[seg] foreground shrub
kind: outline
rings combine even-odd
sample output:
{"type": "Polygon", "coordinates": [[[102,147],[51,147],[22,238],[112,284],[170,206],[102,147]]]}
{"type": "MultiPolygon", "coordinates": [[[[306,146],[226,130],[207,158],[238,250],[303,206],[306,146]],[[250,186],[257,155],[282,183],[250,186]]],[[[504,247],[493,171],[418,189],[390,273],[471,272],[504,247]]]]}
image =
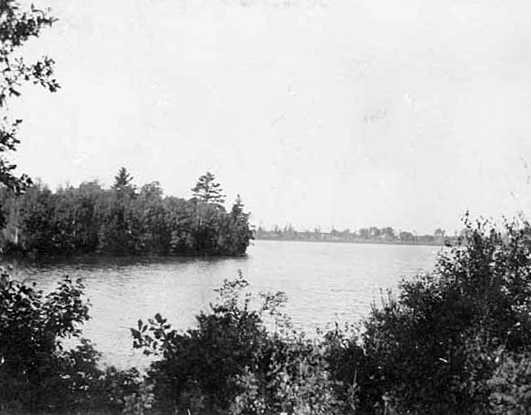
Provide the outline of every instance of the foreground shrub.
{"type": "Polygon", "coordinates": [[[336,382],[330,379],[325,346],[320,341],[307,339],[292,330],[287,319],[278,310],[285,298],[282,293],[261,296],[261,301],[256,302],[244,291],[249,284],[240,276],[235,281],[224,281],[222,288],[218,290],[219,301],[212,305],[209,313],[202,313],[197,316],[197,327],[182,334],[175,330],[159,315],[145,323],[139,320],[138,328],[132,330],[135,348],[140,348],[147,354],[154,354],[159,358],[152,363],[148,373],[154,387],[155,407],[163,411],[220,414],[277,414],[281,412],[289,414],[334,414],[339,406],[335,394],[336,382]],[[277,327],[277,332],[272,333],[267,330],[265,321],[269,316],[273,317],[272,325],[277,327]]]}
{"type": "Polygon", "coordinates": [[[211,306],[211,314],[200,313],[197,317],[197,328],[191,329],[184,333],[176,331],[158,314],[146,324],[139,320],[138,329],[132,329],[135,348],[142,348],[145,354],[154,354],[160,358],[151,364],[149,374],[154,384],[154,392],[157,406],[163,410],[189,410],[195,413],[207,410],[213,413],[221,413],[227,411],[234,397],[241,391],[236,381],[238,375],[242,374],[245,367],[257,368],[262,343],[266,340],[267,336],[258,311],[249,309],[250,298],[246,297],[242,302],[239,294],[249,284],[240,277],[234,281],[226,282],[220,290],[220,302],[211,306]]]}
{"type": "Polygon", "coordinates": [[[119,371],[113,368],[102,369],[99,361],[100,355],[88,340],[80,338],[82,323],[88,319],[88,304],[83,298],[83,283],[65,277],[55,290],[46,295],[33,286],[12,279],[3,269],[0,275],[0,409],[5,411],[18,409],[24,412],[34,413],[47,412],[53,413],[64,412],[72,413],[90,410],[103,410],[107,413],[121,412],[125,404],[125,398],[138,390],[140,383],[139,373],[134,369],[127,371],[119,371]],[[64,344],[65,340],[77,338],[79,344],[73,349],[67,349],[64,344]]]}
{"type": "Polygon", "coordinates": [[[326,359],[331,378],[334,382],[334,388],[340,408],[342,414],[357,414],[374,413],[374,403],[379,399],[379,391],[372,387],[372,375],[375,371],[369,366],[370,362],[363,349],[359,335],[359,328],[347,325],[343,328],[336,324],[335,328],[324,333],[322,343],[326,348],[326,359]]]}
{"type": "Polygon", "coordinates": [[[500,353],[497,357],[499,364],[489,382],[492,392],[490,397],[493,414],[528,415],[530,411],[531,405],[531,352],[517,354],[511,353],[500,353]]]}
{"type": "Polygon", "coordinates": [[[63,340],[80,335],[79,325],[88,319],[88,307],[81,299],[83,286],[80,281],[73,282],[66,277],[56,290],[45,296],[33,287],[11,279],[7,273],[3,271],[0,276],[0,361],[2,362],[0,374],[0,402],[18,402],[31,409],[47,407],[56,407],[63,398],[57,392],[65,389],[64,366],[68,364],[68,355],[63,352],[63,340]]]}
{"type": "MultiPolygon", "coordinates": [[[[402,283],[397,297],[390,296],[380,308],[374,308],[366,322],[363,345],[369,363],[367,367],[370,371],[367,383],[361,385],[361,395],[370,398],[370,394],[363,392],[371,389],[377,392],[366,406],[376,405],[385,397],[386,403],[406,413],[417,414],[460,414],[487,413],[492,410],[490,403],[493,385],[491,380],[496,370],[500,370],[500,353],[518,353],[531,349],[531,264],[529,226],[507,225],[503,233],[483,222],[474,228],[467,223],[467,234],[463,243],[440,257],[434,272],[402,283]]],[[[509,388],[519,402],[526,395],[509,388]]],[[[508,375],[504,378],[511,384],[508,375]]]]}
{"type": "Polygon", "coordinates": [[[334,389],[340,383],[331,379],[329,369],[326,346],[318,339],[307,339],[302,335],[294,332],[289,338],[274,335],[263,352],[262,370],[254,371],[247,367],[244,374],[238,376],[238,383],[243,391],[235,399],[230,409],[231,414],[277,414],[281,413],[303,415],[309,415],[340,414],[341,406],[334,389]]]}

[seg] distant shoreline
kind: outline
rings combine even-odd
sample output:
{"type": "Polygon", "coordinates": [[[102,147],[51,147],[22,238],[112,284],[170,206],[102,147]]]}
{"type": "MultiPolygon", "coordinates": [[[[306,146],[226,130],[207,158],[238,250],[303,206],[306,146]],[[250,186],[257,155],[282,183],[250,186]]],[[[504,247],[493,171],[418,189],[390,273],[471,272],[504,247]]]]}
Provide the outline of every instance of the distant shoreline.
{"type": "Polygon", "coordinates": [[[410,241],[388,240],[351,240],[313,239],[283,238],[279,238],[261,237],[255,236],[254,240],[271,241],[279,241],[302,242],[312,243],[321,242],[332,243],[355,244],[389,245],[423,246],[439,246],[441,247],[453,245],[457,242],[457,237],[447,238],[442,241],[410,241]]]}

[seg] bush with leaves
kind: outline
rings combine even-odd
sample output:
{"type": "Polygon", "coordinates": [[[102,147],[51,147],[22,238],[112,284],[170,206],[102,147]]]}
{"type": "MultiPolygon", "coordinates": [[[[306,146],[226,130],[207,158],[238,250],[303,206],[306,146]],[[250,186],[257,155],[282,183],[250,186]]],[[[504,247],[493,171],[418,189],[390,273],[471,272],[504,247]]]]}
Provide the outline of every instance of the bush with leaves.
{"type": "Polygon", "coordinates": [[[210,313],[202,313],[197,316],[197,327],[182,333],[175,330],[158,314],[146,324],[139,320],[138,328],[132,329],[135,348],[143,349],[145,354],[154,354],[159,358],[150,365],[149,376],[154,385],[155,407],[167,411],[190,411],[194,413],[229,414],[276,414],[283,412],[290,414],[336,414],[340,406],[335,394],[338,382],[331,379],[327,357],[327,345],[315,339],[309,339],[293,330],[287,317],[278,310],[285,300],[284,293],[261,294],[258,302],[245,289],[249,285],[240,274],[237,279],[225,282],[218,292],[220,300],[211,306],[210,313]],[[268,331],[267,326],[277,327],[275,332],[268,331]]]}
{"type": "Polygon", "coordinates": [[[154,384],[154,392],[157,406],[166,410],[170,409],[189,410],[196,412],[222,413],[228,409],[233,398],[241,391],[235,377],[242,374],[245,367],[255,367],[258,363],[258,358],[261,345],[266,339],[266,334],[259,312],[250,308],[250,297],[246,296],[242,303],[239,293],[248,285],[245,280],[239,278],[234,281],[226,281],[219,291],[221,302],[211,306],[211,314],[202,313],[197,316],[198,327],[183,333],[171,328],[167,321],[158,314],[146,324],[139,320],[138,329],[132,329],[135,348],[142,348],[146,355],[155,354],[160,358],[152,363],[149,374],[154,384]]]}
{"type": "Polygon", "coordinates": [[[504,353],[500,350],[496,357],[499,364],[488,383],[491,389],[491,393],[490,400],[493,414],[524,415],[531,413],[531,352],[519,353],[504,353]]]}
{"type": "Polygon", "coordinates": [[[363,345],[367,359],[366,381],[360,383],[360,398],[365,400],[365,406],[391,405],[405,413],[418,414],[459,414],[484,413],[490,410],[489,397],[492,391],[489,381],[499,366],[496,357],[501,347],[507,353],[518,353],[529,349],[531,345],[531,233],[528,225],[507,224],[502,232],[483,221],[474,227],[466,221],[466,238],[448,253],[441,255],[433,272],[402,283],[397,297],[389,296],[382,307],[373,309],[364,326],[363,345]]]}
{"type": "Polygon", "coordinates": [[[119,371],[112,367],[104,369],[100,367],[100,355],[88,340],[81,338],[81,326],[88,318],[88,304],[83,298],[83,285],[80,280],[72,281],[66,276],[56,289],[45,295],[34,286],[13,279],[3,269],[0,275],[0,409],[20,408],[31,413],[42,411],[54,413],[68,411],[105,410],[106,413],[120,413],[126,404],[125,398],[138,392],[141,382],[140,374],[135,369],[119,371]],[[77,337],[79,344],[71,350],[65,346],[65,340],[77,337]]]}
{"type": "Polygon", "coordinates": [[[88,319],[88,306],[82,299],[83,286],[80,281],[73,282],[66,277],[56,290],[47,295],[26,284],[11,279],[5,271],[0,276],[0,361],[2,362],[0,376],[0,401],[5,402],[21,402],[31,408],[52,407],[59,404],[57,390],[63,387],[64,383],[62,368],[66,358],[63,348],[63,341],[70,337],[78,337],[80,333],[79,325],[88,319]]]}
{"type": "Polygon", "coordinates": [[[324,333],[322,339],[322,343],[325,347],[326,357],[330,379],[334,381],[334,388],[342,414],[349,414],[372,413],[374,401],[373,397],[377,391],[370,387],[372,370],[369,366],[369,361],[362,346],[359,336],[359,327],[347,323],[343,328],[336,323],[334,328],[324,333]],[[362,397],[360,385],[364,385],[362,397]]]}
{"type": "Polygon", "coordinates": [[[238,382],[242,391],[234,400],[230,413],[236,415],[267,414],[320,415],[341,413],[342,406],[336,394],[336,387],[340,386],[340,382],[333,380],[330,375],[329,364],[327,358],[327,346],[318,339],[308,339],[302,333],[293,332],[289,337],[274,335],[261,352],[262,356],[261,370],[253,370],[247,367],[243,375],[238,375],[238,382]]]}

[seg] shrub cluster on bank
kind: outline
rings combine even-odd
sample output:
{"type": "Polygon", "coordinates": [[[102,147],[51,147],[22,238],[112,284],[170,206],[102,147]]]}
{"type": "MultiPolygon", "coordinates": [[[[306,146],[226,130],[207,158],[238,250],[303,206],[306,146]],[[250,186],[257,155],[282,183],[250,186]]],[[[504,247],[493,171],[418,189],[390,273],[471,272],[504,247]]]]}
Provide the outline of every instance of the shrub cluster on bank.
{"type": "Polygon", "coordinates": [[[21,252],[42,255],[106,254],[119,255],[222,255],[235,256],[244,255],[252,237],[249,219],[239,196],[230,210],[226,211],[220,187],[211,172],[201,176],[193,190],[193,197],[188,200],[164,195],[158,182],[149,183],[137,189],[132,183],[132,178],[123,167],[116,177],[114,185],[109,189],[105,189],[96,182],[84,183],[76,187],[66,187],[53,192],[45,186],[37,184],[30,187],[21,195],[5,188],[0,189],[0,204],[3,214],[2,244],[4,252],[12,253],[21,252]]]}
{"type": "Polygon", "coordinates": [[[218,289],[219,299],[208,312],[199,313],[195,327],[183,332],[173,329],[166,318],[158,314],[131,329],[134,347],[154,358],[144,377],[134,369],[124,372],[98,366],[98,354],[87,340],[73,351],[62,348],[64,338],[80,335],[79,325],[88,318],[87,304],[81,300],[82,286],[67,279],[55,292],[45,296],[31,287],[14,281],[4,274],[0,286],[0,401],[3,407],[52,413],[103,410],[107,413],[154,414],[293,414],[527,414],[531,402],[531,231],[528,225],[509,225],[501,232],[481,222],[475,228],[468,225],[464,242],[440,257],[434,271],[403,282],[395,296],[391,294],[373,309],[357,330],[338,328],[308,338],[294,329],[281,307],[285,299],[282,293],[264,294],[254,299],[248,292],[247,283],[241,276],[218,289]]]}
{"type": "Polygon", "coordinates": [[[112,367],[103,369],[99,365],[100,355],[89,341],[81,337],[81,325],[89,319],[89,305],[83,298],[83,283],[65,278],[57,289],[46,295],[34,286],[13,280],[3,269],[0,275],[0,412],[19,414],[58,413],[84,413],[88,410],[104,410],[110,413],[120,413],[129,395],[138,389],[140,383],[138,370],[119,371],[112,367]],[[65,340],[78,339],[78,345],[75,349],[65,348],[65,340]]]}

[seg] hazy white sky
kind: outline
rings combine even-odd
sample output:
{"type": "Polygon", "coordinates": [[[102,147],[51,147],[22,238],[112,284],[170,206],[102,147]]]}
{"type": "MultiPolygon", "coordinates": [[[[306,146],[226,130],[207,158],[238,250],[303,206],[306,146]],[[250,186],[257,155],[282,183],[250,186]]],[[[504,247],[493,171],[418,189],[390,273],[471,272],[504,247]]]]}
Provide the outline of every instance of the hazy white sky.
{"type": "Polygon", "coordinates": [[[54,96],[32,86],[10,109],[24,120],[21,135],[22,143],[16,159],[23,170],[53,186],[96,178],[109,185],[120,165],[128,168],[139,184],[159,179],[166,193],[187,197],[198,176],[208,170],[214,172],[232,200],[239,191],[257,224],[291,223],[298,227],[353,228],[373,225],[432,232],[439,225],[451,231],[460,227],[459,218],[467,208],[474,214],[497,217],[531,209],[531,166],[531,95],[531,2],[524,0],[262,0],[42,0],[35,3],[49,5],[60,21],[28,49],[29,54],[45,53],[55,58],[62,89],[54,96]]]}

